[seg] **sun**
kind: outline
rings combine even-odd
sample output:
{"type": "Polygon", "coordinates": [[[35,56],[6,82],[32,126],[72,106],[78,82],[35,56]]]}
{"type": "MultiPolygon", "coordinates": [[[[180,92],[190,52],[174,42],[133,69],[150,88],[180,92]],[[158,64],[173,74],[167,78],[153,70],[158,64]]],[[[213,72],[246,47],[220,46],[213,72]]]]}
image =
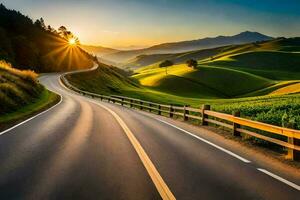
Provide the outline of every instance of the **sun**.
{"type": "Polygon", "coordinates": [[[69,45],[76,45],[76,39],[74,38],[70,38],[68,42],[69,42],[69,45]]]}

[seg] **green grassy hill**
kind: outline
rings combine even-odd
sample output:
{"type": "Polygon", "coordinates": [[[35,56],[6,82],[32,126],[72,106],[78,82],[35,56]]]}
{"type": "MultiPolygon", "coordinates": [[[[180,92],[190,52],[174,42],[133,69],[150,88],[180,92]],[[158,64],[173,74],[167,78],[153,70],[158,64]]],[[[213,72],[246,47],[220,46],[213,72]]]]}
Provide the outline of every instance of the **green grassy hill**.
{"type": "Polygon", "coordinates": [[[244,68],[259,70],[270,70],[279,71],[296,72],[300,72],[300,53],[289,52],[273,51],[254,51],[227,56],[219,58],[211,62],[207,63],[214,66],[224,66],[244,68]]]}
{"type": "Polygon", "coordinates": [[[167,75],[164,68],[156,68],[152,69],[146,68],[143,70],[139,70],[139,74],[132,76],[139,81],[141,85],[157,90],[166,92],[167,93],[177,94],[179,96],[185,96],[203,98],[230,98],[243,95],[272,85],[275,83],[268,79],[257,76],[249,73],[236,70],[222,68],[218,67],[200,66],[198,68],[194,69],[188,67],[184,64],[180,65],[176,65],[168,68],[168,73],[167,75]]]}
{"type": "MultiPolygon", "coordinates": [[[[299,106],[300,94],[292,94],[300,92],[300,61],[299,56],[300,38],[280,38],[266,42],[259,42],[241,45],[235,45],[205,50],[196,51],[183,54],[165,54],[156,56],[155,62],[150,65],[137,68],[131,78],[122,77],[136,83],[131,84],[120,82],[117,84],[109,82],[109,78],[102,78],[104,73],[95,73],[89,72],[88,76],[77,75],[76,77],[70,77],[73,82],[83,89],[102,94],[118,94],[131,97],[160,103],[182,105],[190,105],[197,108],[202,104],[211,104],[213,110],[229,113],[235,110],[240,110],[243,117],[248,117],[252,119],[277,125],[283,125],[287,122],[294,125],[295,128],[300,129],[299,106]],[[184,61],[192,55],[198,58],[198,67],[193,69],[184,64],[177,64],[167,68],[159,68],[160,59],[170,58],[176,56],[170,60],[177,60],[179,63],[184,61]],[[109,88],[112,84],[114,89],[109,88]],[[103,84],[107,89],[103,89],[103,84]],[[106,81],[99,81],[102,79],[106,81]]],[[[140,56],[146,61],[150,56],[140,56]]],[[[104,76],[111,76],[110,72],[104,76]]]]}
{"type": "MultiPolygon", "coordinates": [[[[151,73],[151,69],[133,77],[146,84],[151,84],[151,87],[139,85],[126,76],[122,71],[101,64],[97,71],[80,73],[67,76],[70,83],[81,89],[100,94],[116,94],[166,104],[185,105],[189,105],[198,109],[203,104],[210,104],[213,110],[227,113],[231,113],[236,110],[240,110],[243,117],[276,125],[280,126],[287,122],[295,124],[294,128],[300,129],[300,120],[299,116],[300,102],[300,94],[288,95],[281,95],[280,93],[276,95],[269,95],[258,97],[234,98],[218,98],[215,96],[223,96],[203,86],[204,91],[199,91],[199,93],[191,91],[184,91],[184,89],[189,90],[189,86],[182,85],[190,83],[189,78],[194,78],[189,74],[194,70],[188,69],[181,69],[180,65],[173,67],[170,72],[187,76],[187,78],[180,78],[180,83],[171,76],[170,78],[181,84],[169,84],[168,80],[164,83],[160,82],[163,75],[162,69],[154,68],[157,71],[152,73],[149,80],[149,73],[151,73]],[[169,89],[164,91],[164,87],[169,89]],[[202,96],[198,95],[202,92],[202,96]]],[[[291,86],[299,86],[299,82],[294,81],[292,82],[285,82],[278,86],[279,82],[266,88],[273,87],[272,92],[279,88],[285,88],[291,86]]],[[[252,84],[256,81],[260,81],[264,84],[270,81],[253,76],[251,80],[251,75],[243,74],[248,77],[252,84]]],[[[206,74],[219,69],[223,70],[222,68],[200,67],[199,70],[207,70],[206,74]]],[[[241,73],[229,70],[228,75],[241,73]]],[[[200,89],[202,87],[197,84],[196,88],[200,89]]],[[[226,73],[226,70],[221,72],[226,73]]],[[[230,91],[230,86],[227,90],[230,91]]]]}
{"type": "MultiPolygon", "coordinates": [[[[158,90],[162,90],[168,92],[176,93],[181,88],[176,88],[177,85],[183,85],[187,88],[191,85],[199,84],[199,88],[190,87],[192,89],[182,89],[185,93],[194,95],[198,97],[202,93],[204,98],[221,97],[229,98],[243,96],[250,96],[270,94],[297,93],[297,84],[291,85],[285,83],[291,80],[300,80],[300,52],[286,50],[295,50],[300,47],[300,38],[280,38],[271,41],[251,43],[251,44],[229,46],[212,49],[189,52],[180,55],[178,54],[170,60],[177,61],[182,58],[182,62],[192,54],[202,55],[204,59],[198,59],[199,64],[198,68],[192,71],[184,70],[187,68],[184,64],[174,67],[170,67],[168,76],[164,75],[164,69],[159,68],[159,62],[137,69],[133,77],[139,80],[142,85],[158,90]],[[191,83],[183,83],[183,78],[191,83]],[[181,68],[181,73],[176,73],[181,68]],[[278,90],[282,92],[275,92],[278,90]]],[[[172,58],[172,55],[168,55],[168,59],[172,58]]]]}
{"type": "MultiPolygon", "coordinates": [[[[192,51],[188,52],[173,54],[159,54],[145,55],[139,56],[131,60],[127,63],[122,66],[124,68],[136,69],[157,63],[167,59],[172,61],[177,64],[185,63],[187,60],[192,59],[198,60],[201,62],[208,62],[217,60],[223,58],[244,53],[250,53],[247,55],[242,59],[248,64],[250,64],[246,61],[247,57],[253,62],[253,57],[257,56],[252,52],[265,52],[266,55],[259,54],[260,59],[264,59],[268,60],[269,57],[271,59],[275,56],[280,56],[277,60],[283,61],[277,65],[287,62],[289,60],[284,60],[294,53],[300,52],[300,38],[279,38],[269,41],[258,42],[239,45],[233,45],[222,47],[192,51]],[[272,55],[272,51],[274,54],[272,55]]],[[[299,61],[298,54],[293,56],[299,61]]],[[[260,63],[265,60],[261,60],[256,63],[260,63]]]]}
{"type": "Polygon", "coordinates": [[[0,125],[0,129],[4,127],[4,125],[10,123],[11,121],[18,120],[29,115],[47,107],[58,101],[59,97],[55,94],[47,90],[41,85],[37,82],[37,74],[31,71],[22,71],[12,68],[11,65],[3,61],[0,61],[0,125]]]}
{"type": "MultiPolygon", "coordinates": [[[[104,55],[104,59],[112,61],[116,63],[125,63],[131,60],[140,55],[147,55],[156,54],[154,55],[163,54],[169,54],[171,53],[175,55],[179,53],[186,52],[191,51],[189,52],[196,51],[202,49],[207,49],[236,44],[244,44],[257,41],[266,41],[274,38],[267,36],[260,33],[256,32],[245,31],[233,36],[220,36],[209,38],[196,39],[196,40],[183,41],[167,43],[158,44],[151,47],[142,49],[134,50],[126,50],[104,55]]],[[[152,57],[154,56],[149,56],[152,57]]]]}
{"type": "Polygon", "coordinates": [[[66,78],[74,85],[81,89],[88,89],[88,91],[101,93],[102,94],[122,94],[122,91],[127,90],[135,90],[140,88],[140,85],[135,82],[129,78],[127,76],[126,72],[118,68],[106,65],[100,63],[98,68],[93,71],[88,71],[77,74],[67,75],[66,78]]]}
{"type": "Polygon", "coordinates": [[[186,62],[186,60],[193,58],[193,59],[200,60],[208,58],[222,52],[222,51],[224,47],[219,47],[221,48],[217,48],[200,50],[193,51],[181,53],[171,54],[158,54],[142,55],[138,56],[135,58],[130,60],[125,64],[121,66],[122,68],[127,69],[138,69],[145,66],[152,65],[158,62],[165,60],[171,60],[175,63],[177,63],[177,64],[186,62]]]}

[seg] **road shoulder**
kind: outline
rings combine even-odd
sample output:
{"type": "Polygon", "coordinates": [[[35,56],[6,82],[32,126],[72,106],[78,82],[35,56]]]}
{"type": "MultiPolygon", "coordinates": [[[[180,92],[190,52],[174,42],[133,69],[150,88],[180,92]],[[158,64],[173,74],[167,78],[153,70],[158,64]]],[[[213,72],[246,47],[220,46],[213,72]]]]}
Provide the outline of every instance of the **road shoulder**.
{"type": "Polygon", "coordinates": [[[0,116],[0,131],[5,131],[5,130],[14,126],[38,114],[50,108],[60,102],[61,98],[60,96],[55,93],[45,89],[41,94],[39,98],[34,102],[29,104],[14,112],[4,115],[0,116]]]}

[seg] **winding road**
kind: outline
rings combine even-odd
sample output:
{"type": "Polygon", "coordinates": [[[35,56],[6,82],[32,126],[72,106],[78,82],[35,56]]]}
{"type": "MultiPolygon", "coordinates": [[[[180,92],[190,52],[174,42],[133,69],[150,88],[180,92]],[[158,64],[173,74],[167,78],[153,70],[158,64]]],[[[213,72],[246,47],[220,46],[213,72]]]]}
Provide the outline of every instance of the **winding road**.
{"type": "Polygon", "coordinates": [[[0,199],[8,200],[13,199],[125,199],[133,200],[180,199],[262,199],[295,200],[300,198],[300,179],[299,172],[292,173],[283,167],[273,164],[234,141],[227,140],[223,137],[208,130],[156,115],[123,107],[118,105],[99,101],[78,95],[62,86],[59,81],[59,74],[44,75],[40,80],[43,85],[62,96],[61,102],[42,114],[0,135],[0,199]]]}

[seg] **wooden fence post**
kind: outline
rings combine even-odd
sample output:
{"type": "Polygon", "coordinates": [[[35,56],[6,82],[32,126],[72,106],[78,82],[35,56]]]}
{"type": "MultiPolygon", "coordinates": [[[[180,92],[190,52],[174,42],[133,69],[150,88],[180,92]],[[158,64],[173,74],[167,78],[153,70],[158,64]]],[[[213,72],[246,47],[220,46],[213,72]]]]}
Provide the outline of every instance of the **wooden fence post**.
{"type": "MultiPolygon", "coordinates": [[[[290,148],[288,148],[288,152],[287,157],[289,159],[291,159],[295,161],[300,161],[300,151],[295,150],[290,148]]],[[[297,139],[292,137],[288,137],[288,143],[293,145],[300,146],[300,139],[297,139]]],[[[293,128],[295,127],[291,127],[289,128],[293,128]]]]}
{"type": "Polygon", "coordinates": [[[100,98],[101,102],[103,99],[103,97],[101,95],[100,98]]]}
{"type": "Polygon", "coordinates": [[[124,98],[121,98],[121,104],[123,107],[124,103],[124,98]]]}
{"type": "Polygon", "coordinates": [[[161,105],[158,105],[158,115],[161,115],[161,105]]]}
{"type": "Polygon", "coordinates": [[[188,107],[189,107],[189,105],[185,105],[184,108],[183,113],[184,111],[183,115],[184,121],[188,121],[188,116],[186,115],[189,115],[189,110],[185,109],[188,107]]]}
{"type": "Polygon", "coordinates": [[[169,109],[170,114],[169,112],[169,117],[172,118],[173,116],[174,109],[173,108],[171,104],[170,107],[170,111],[169,109]]]}
{"type": "Polygon", "coordinates": [[[207,124],[209,123],[204,120],[208,118],[208,115],[205,114],[205,110],[210,110],[210,105],[203,105],[201,109],[202,118],[201,123],[201,125],[205,126],[209,125],[207,124]]]}
{"type": "Polygon", "coordinates": [[[153,104],[149,103],[149,111],[151,114],[152,111],[152,107],[151,109],[152,105],[153,104]]]}
{"type": "Polygon", "coordinates": [[[132,105],[133,101],[134,100],[130,99],[130,108],[134,107],[133,106],[133,103],[132,105]]]}
{"type": "Polygon", "coordinates": [[[140,109],[143,110],[143,102],[141,100],[140,104],[140,106],[141,104],[140,109]]]}
{"type": "MultiPolygon", "coordinates": [[[[300,161],[300,151],[294,150],[293,153],[293,160],[298,161],[300,161]]],[[[294,141],[294,145],[300,146],[300,140],[295,138],[294,139],[293,143],[294,141]]]]}
{"type": "MultiPolygon", "coordinates": [[[[240,132],[239,132],[235,129],[240,128],[240,125],[236,123],[233,122],[233,127],[232,132],[233,136],[239,136],[240,137],[241,136],[240,132]]],[[[240,117],[240,111],[233,111],[232,114],[234,117],[240,117]]]]}

